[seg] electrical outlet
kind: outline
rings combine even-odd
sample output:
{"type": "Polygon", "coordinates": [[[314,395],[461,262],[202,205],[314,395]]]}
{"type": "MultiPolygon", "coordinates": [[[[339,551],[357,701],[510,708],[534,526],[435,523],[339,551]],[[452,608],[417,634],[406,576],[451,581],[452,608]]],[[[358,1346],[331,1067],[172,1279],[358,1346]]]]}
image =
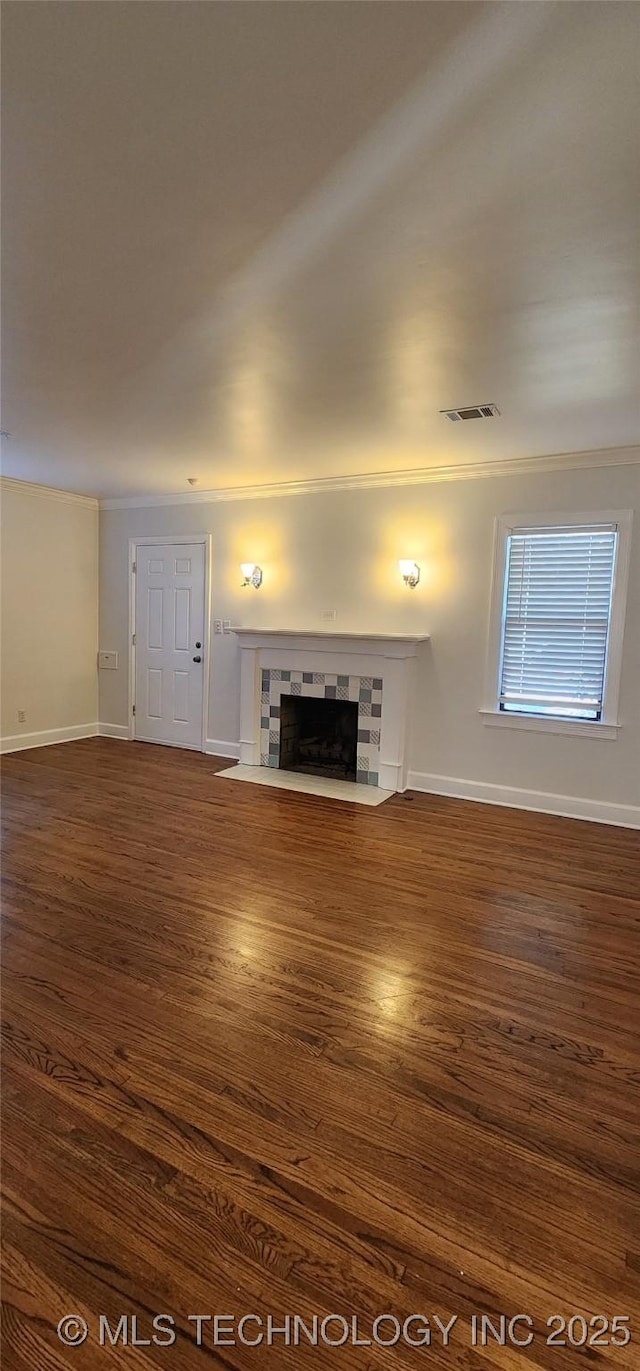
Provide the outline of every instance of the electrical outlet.
{"type": "Polygon", "coordinates": [[[220,619],[214,619],[214,634],[222,634],[223,630],[223,621],[220,619]]]}
{"type": "Polygon", "coordinates": [[[17,711],[17,721],[20,723],[26,723],[26,711],[21,709],[17,711]]]}
{"type": "Polygon", "coordinates": [[[100,669],[116,670],[118,667],[118,653],[115,651],[99,651],[98,658],[98,664],[100,669]]]}

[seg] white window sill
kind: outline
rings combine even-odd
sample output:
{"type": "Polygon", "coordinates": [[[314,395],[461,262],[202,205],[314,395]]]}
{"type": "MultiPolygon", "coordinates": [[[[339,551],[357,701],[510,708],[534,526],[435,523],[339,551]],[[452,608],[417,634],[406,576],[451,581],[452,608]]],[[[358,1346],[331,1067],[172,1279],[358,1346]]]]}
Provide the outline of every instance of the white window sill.
{"type": "Polygon", "coordinates": [[[608,739],[616,739],[621,725],[598,721],[574,720],[510,713],[495,710],[481,709],[480,713],[484,724],[528,731],[541,732],[608,739]]]}

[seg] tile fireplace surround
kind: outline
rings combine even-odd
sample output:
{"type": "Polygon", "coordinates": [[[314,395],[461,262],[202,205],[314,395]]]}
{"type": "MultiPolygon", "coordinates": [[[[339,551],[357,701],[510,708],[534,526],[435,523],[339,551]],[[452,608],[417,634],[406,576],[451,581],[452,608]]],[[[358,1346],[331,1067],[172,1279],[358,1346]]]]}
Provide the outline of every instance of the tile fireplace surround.
{"type": "Polygon", "coordinates": [[[403,791],[406,786],[407,766],[406,747],[415,657],[426,637],[236,628],[241,650],[240,763],[279,768],[281,695],[288,694],[349,700],[358,702],[358,738],[356,783],[377,786],[390,791],[403,791]]]}

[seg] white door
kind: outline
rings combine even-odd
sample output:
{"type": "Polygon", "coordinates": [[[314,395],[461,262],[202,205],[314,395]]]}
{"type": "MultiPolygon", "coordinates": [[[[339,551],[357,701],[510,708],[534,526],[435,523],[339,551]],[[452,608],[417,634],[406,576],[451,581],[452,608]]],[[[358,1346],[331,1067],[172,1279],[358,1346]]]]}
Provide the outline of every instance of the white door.
{"type": "Polygon", "coordinates": [[[139,740],[199,749],[204,745],[203,724],[205,594],[205,548],[203,543],[192,544],[138,545],[136,551],[135,674],[135,696],[134,735],[139,740]]]}

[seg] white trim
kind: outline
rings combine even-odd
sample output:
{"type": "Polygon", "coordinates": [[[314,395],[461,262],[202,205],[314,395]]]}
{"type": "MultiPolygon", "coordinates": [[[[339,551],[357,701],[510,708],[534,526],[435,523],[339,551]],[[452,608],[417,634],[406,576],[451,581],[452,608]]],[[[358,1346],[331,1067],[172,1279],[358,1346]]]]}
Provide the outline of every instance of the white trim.
{"type": "Polygon", "coordinates": [[[261,499],[330,492],[406,486],[517,475],[538,474],[559,470],[586,469],[610,466],[634,465],[640,463],[640,446],[624,447],[571,453],[549,454],[537,456],[392,471],[387,471],[304,480],[258,484],[250,486],[160,494],[152,494],[104,498],[99,502],[102,509],[139,508],[261,499]]]}
{"type": "Polygon", "coordinates": [[[4,476],[0,477],[0,487],[9,491],[78,504],[93,509],[124,509],[274,498],[307,494],[378,488],[386,488],[516,475],[537,474],[555,471],[633,465],[640,463],[640,448],[636,446],[572,452],[500,460],[368,473],[217,489],[159,494],[145,494],[101,499],[4,476]]]}
{"type": "MultiPolygon", "coordinates": [[[[128,539],[128,576],[129,598],[128,633],[128,736],[132,741],[136,739],[134,714],[136,674],[134,635],[135,636],[136,583],[133,566],[137,559],[137,548],[143,546],[204,544],[204,591],[203,688],[201,739],[198,750],[202,752],[206,750],[211,669],[211,591],[212,569],[212,535],[208,533],[169,535],[143,535],[128,539]]],[[[162,741],[158,745],[167,745],[162,741]]],[[[186,746],[181,743],[174,746],[186,746]]]]}
{"type": "Polygon", "coordinates": [[[207,739],[204,750],[206,754],[234,760],[238,760],[240,755],[240,743],[226,740],[207,739]]]}
{"type": "Polygon", "coordinates": [[[97,723],[78,725],[44,731],[4,737],[0,739],[0,754],[22,751],[97,736],[99,727],[97,723]]]}
{"type": "Polygon", "coordinates": [[[410,771],[408,777],[408,788],[421,792],[495,805],[632,828],[640,828],[640,806],[635,806],[511,787],[464,779],[410,771]]]}
{"type": "Polygon", "coordinates": [[[628,510],[618,512],[615,517],[618,528],[618,535],[612,587],[611,607],[606,657],[602,723],[612,725],[618,723],[619,700],[622,672],[623,649],[625,628],[633,519],[633,511],[628,510]]]}
{"type": "Polygon", "coordinates": [[[130,735],[128,726],[101,722],[98,725],[98,736],[103,737],[107,737],[124,740],[129,740],[130,735]]]}
{"type": "Polygon", "coordinates": [[[564,719],[559,717],[548,717],[537,715],[529,715],[490,709],[481,709],[479,712],[485,725],[502,727],[537,732],[545,732],[595,738],[616,739],[621,725],[606,723],[598,721],[564,719]]]}
{"type": "Polygon", "coordinates": [[[153,737],[147,738],[138,735],[133,739],[127,739],[129,740],[149,745],[173,748],[180,750],[203,752],[203,748],[197,744],[190,744],[183,741],[161,740],[153,737]]]}
{"type": "Polygon", "coordinates": [[[534,731],[552,731],[587,736],[616,737],[619,726],[618,712],[633,516],[630,510],[580,511],[574,512],[556,511],[509,513],[498,516],[495,521],[494,549],[483,706],[480,711],[485,723],[534,731]],[[506,567],[506,546],[508,537],[516,529],[597,525],[616,525],[618,532],[608,638],[602,716],[600,721],[572,721],[498,711],[506,567]]]}
{"type": "MultiPolygon", "coordinates": [[[[415,657],[420,644],[429,641],[429,635],[414,636],[401,634],[375,634],[305,630],[288,630],[238,627],[227,630],[239,636],[241,647],[256,649],[278,647],[278,639],[283,639],[282,647],[288,651],[351,653],[364,653],[394,658],[415,657]]],[[[327,669],[323,666],[304,669],[319,670],[327,669]]]]}
{"type": "Polygon", "coordinates": [[[16,493],[55,500],[80,505],[97,511],[101,505],[97,498],[23,481],[3,475],[0,479],[0,489],[8,491],[12,491],[16,493]]]}

